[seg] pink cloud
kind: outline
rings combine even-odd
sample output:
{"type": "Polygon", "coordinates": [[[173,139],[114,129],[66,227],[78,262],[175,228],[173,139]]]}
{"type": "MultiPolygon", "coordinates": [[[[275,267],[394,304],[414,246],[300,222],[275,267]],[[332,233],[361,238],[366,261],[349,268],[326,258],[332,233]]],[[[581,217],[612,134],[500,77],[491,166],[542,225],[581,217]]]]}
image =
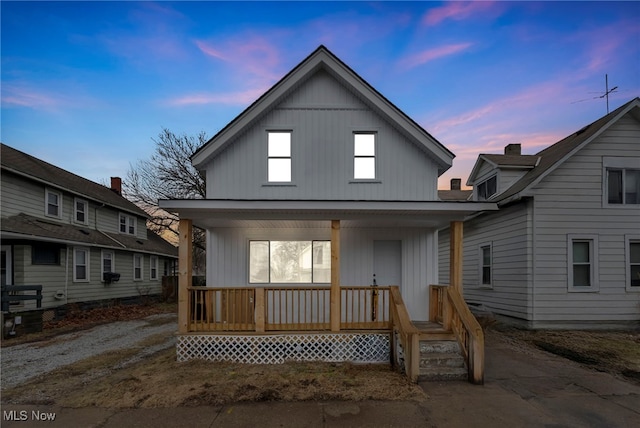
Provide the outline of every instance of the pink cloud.
{"type": "Polygon", "coordinates": [[[259,87],[236,92],[222,93],[199,93],[187,95],[167,101],[167,105],[178,106],[203,105],[210,104],[248,105],[254,101],[267,91],[269,87],[259,87]]]}
{"type": "Polygon", "coordinates": [[[68,92],[62,93],[58,93],[47,90],[43,90],[23,83],[9,82],[3,82],[1,97],[3,106],[12,107],[24,107],[39,110],[58,110],[62,108],[75,108],[80,107],[85,108],[97,105],[96,100],[77,92],[75,93],[68,92]]]}
{"type": "Polygon", "coordinates": [[[471,17],[474,18],[477,14],[486,12],[492,10],[494,6],[494,2],[482,1],[473,1],[469,2],[455,1],[448,2],[443,6],[431,9],[423,16],[422,21],[426,26],[435,26],[448,19],[457,20],[463,20],[471,17]]]}
{"type": "Polygon", "coordinates": [[[410,56],[400,61],[401,65],[406,68],[412,68],[443,57],[452,55],[467,50],[473,43],[459,43],[457,44],[452,44],[426,50],[410,56]]]}

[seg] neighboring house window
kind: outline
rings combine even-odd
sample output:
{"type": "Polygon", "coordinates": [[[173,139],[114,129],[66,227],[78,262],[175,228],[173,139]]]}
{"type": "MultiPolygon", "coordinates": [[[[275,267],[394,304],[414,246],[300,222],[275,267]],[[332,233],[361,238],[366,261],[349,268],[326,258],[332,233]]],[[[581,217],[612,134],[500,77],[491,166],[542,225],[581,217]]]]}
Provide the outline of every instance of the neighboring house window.
{"type": "Polygon", "coordinates": [[[640,204],[640,169],[607,169],[607,191],[608,204],[640,204]]]}
{"type": "Polygon", "coordinates": [[[136,233],[136,225],[137,221],[135,216],[132,216],[120,213],[119,218],[119,227],[120,233],[135,235],[136,233]]]}
{"type": "Polygon", "coordinates": [[[55,245],[45,244],[34,244],[32,247],[32,265],[60,265],[60,247],[55,245]]]}
{"type": "Polygon", "coordinates": [[[603,157],[603,175],[604,179],[603,188],[603,203],[610,206],[640,205],[640,158],[636,157],[603,157]]]}
{"type": "Polygon", "coordinates": [[[598,267],[596,253],[597,255],[598,241],[596,236],[574,236],[570,235],[568,238],[568,285],[570,291],[598,291],[598,267]]]}
{"type": "Polygon", "coordinates": [[[143,256],[140,254],[134,254],[133,257],[133,278],[135,281],[139,281],[143,280],[143,256]]]}
{"type": "Polygon", "coordinates": [[[480,183],[477,187],[477,194],[478,200],[486,200],[496,194],[497,190],[497,176],[494,176],[480,183]]]}
{"type": "Polygon", "coordinates": [[[153,280],[157,280],[158,278],[158,257],[156,256],[150,256],[150,279],[153,280]]]}
{"type": "Polygon", "coordinates": [[[492,286],[492,244],[487,244],[480,246],[480,268],[481,286],[492,286]]]}
{"type": "Polygon", "coordinates": [[[330,241],[250,241],[249,283],[330,283],[331,267],[331,252],[330,241]]]}
{"type": "Polygon", "coordinates": [[[46,189],[45,194],[45,213],[47,216],[56,217],[60,218],[62,213],[62,193],[48,189],[46,189]]]}
{"type": "Polygon", "coordinates": [[[90,253],[89,249],[85,248],[74,248],[73,256],[73,265],[74,269],[73,274],[73,278],[74,282],[89,282],[90,253]]]}
{"type": "Polygon", "coordinates": [[[102,273],[115,272],[115,255],[113,251],[102,250],[102,273]]]}
{"type": "Polygon", "coordinates": [[[627,253],[627,290],[640,291],[640,237],[635,237],[631,238],[627,237],[626,241],[627,253]]]}
{"type": "Polygon", "coordinates": [[[376,159],[375,155],[376,151],[375,142],[375,134],[371,133],[354,133],[354,179],[376,179],[376,159]]]}
{"type": "Polygon", "coordinates": [[[291,182],[292,173],[291,144],[291,132],[268,132],[268,182],[291,182]]]}
{"type": "Polygon", "coordinates": [[[88,205],[87,201],[79,199],[74,199],[74,216],[75,222],[83,224],[87,224],[88,220],[88,205]]]}

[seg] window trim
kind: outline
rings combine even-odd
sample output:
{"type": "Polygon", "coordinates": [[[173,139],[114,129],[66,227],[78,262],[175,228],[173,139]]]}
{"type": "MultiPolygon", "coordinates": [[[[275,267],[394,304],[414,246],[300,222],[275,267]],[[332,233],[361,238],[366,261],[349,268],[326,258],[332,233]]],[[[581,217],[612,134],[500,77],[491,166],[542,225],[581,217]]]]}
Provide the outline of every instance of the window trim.
{"type": "Polygon", "coordinates": [[[73,247],[73,282],[79,282],[86,283],[90,282],[90,261],[91,253],[90,248],[86,247],[73,247]],[[86,278],[77,278],[77,269],[78,265],[77,254],[78,251],[84,252],[85,256],[86,278]]]}
{"type": "Polygon", "coordinates": [[[118,232],[126,235],[137,236],[137,217],[126,213],[120,212],[118,218],[118,232]],[[126,230],[124,233],[121,228],[122,224],[122,219],[124,216],[125,220],[125,226],[126,230]],[[133,233],[129,232],[129,230],[133,225],[133,233]]]}
{"type": "Polygon", "coordinates": [[[476,196],[476,200],[481,201],[488,201],[493,197],[498,194],[498,175],[499,174],[495,173],[484,179],[474,186],[476,190],[475,192],[476,196]],[[495,192],[483,198],[480,195],[480,186],[484,185],[486,184],[488,188],[488,182],[493,179],[495,180],[495,192]]]}
{"type": "Polygon", "coordinates": [[[247,284],[284,284],[288,285],[303,284],[307,285],[310,284],[329,284],[331,280],[324,282],[314,282],[315,277],[314,272],[314,243],[319,242],[326,242],[330,243],[332,241],[325,239],[249,239],[247,245],[247,265],[246,269],[247,275],[247,284]],[[311,258],[311,273],[309,282],[280,282],[272,281],[271,262],[271,243],[276,241],[281,242],[308,242],[312,245],[310,246],[311,258]],[[251,242],[266,242],[268,250],[268,281],[251,281],[251,242]]]}
{"type": "Polygon", "coordinates": [[[107,272],[116,272],[115,269],[115,251],[111,250],[103,250],[105,249],[101,250],[101,273],[103,274],[107,272]],[[105,254],[111,254],[111,270],[109,271],[105,271],[104,262],[105,258],[105,254]]]}
{"type": "Polygon", "coordinates": [[[159,257],[156,255],[152,255],[150,256],[149,269],[149,276],[150,280],[155,281],[159,279],[158,271],[159,263],[159,257]],[[154,273],[154,268],[155,270],[155,276],[154,273]]]}
{"type": "Polygon", "coordinates": [[[75,223],[86,225],[88,224],[89,209],[89,205],[87,201],[84,199],[78,198],[74,198],[73,207],[73,219],[75,223]],[[85,209],[84,213],[83,211],[85,217],[84,221],[79,221],[78,218],[78,210],[77,205],[79,202],[84,204],[85,209]]]}
{"type": "Polygon", "coordinates": [[[640,207],[640,203],[636,204],[630,204],[624,203],[625,194],[624,189],[625,175],[625,171],[630,170],[639,170],[638,165],[640,162],[640,157],[603,157],[602,168],[602,207],[621,209],[637,209],[640,207]],[[618,204],[616,203],[609,203],[609,170],[618,170],[622,171],[623,188],[622,191],[623,202],[618,204]]]}
{"type": "Polygon", "coordinates": [[[49,188],[45,188],[44,209],[45,216],[52,218],[62,219],[63,201],[63,197],[62,192],[49,188]],[[58,198],[58,205],[57,203],[58,212],[56,215],[50,214],[48,209],[49,205],[49,194],[55,194],[58,198]]]}
{"type": "Polygon", "coordinates": [[[139,253],[134,253],[132,258],[133,264],[133,270],[132,274],[133,278],[133,281],[144,281],[144,258],[143,254],[139,253]],[[140,272],[140,276],[138,278],[136,275],[136,259],[139,258],[140,262],[140,266],[139,268],[140,272]]]}
{"type": "Polygon", "coordinates": [[[625,235],[625,287],[627,292],[640,292],[640,286],[631,286],[631,250],[631,243],[636,243],[640,244],[640,235],[625,235]]]}
{"type": "Polygon", "coordinates": [[[568,234],[567,237],[567,286],[569,292],[599,292],[599,271],[598,260],[599,244],[598,235],[568,234]],[[573,260],[573,242],[589,242],[590,270],[590,274],[591,286],[573,286],[573,269],[574,265],[573,260]]]}
{"type": "Polygon", "coordinates": [[[486,242],[478,245],[478,253],[479,279],[478,283],[480,288],[493,289],[494,281],[494,267],[493,246],[493,242],[486,242]],[[485,267],[484,262],[484,255],[483,253],[485,248],[489,249],[490,260],[490,264],[488,266],[490,270],[490,279],[489,283],[484,283],[483,272],[485,267]]]}
{"type": "Polygon", "coordinates": [[[60,252],[61,248],[59,245],[43,242],[34,242],[31,246],[31,266],[60,266],[61,262],[61,257],[60,252]],[[45,251],[50,250],[54,256],[55,261],[50,263],[46,262],[36,261],[35,252],[36,254],[37,250],[43,250],[45,251]]]}
{"type": "Polygon", "coordinates": [[[269,185],[291,185],[293,182],[293,129],[266,129],[267,139],[267,160],[266,183],[269,185]],[[272,155],[270,153],[270,138],[271,134],[289,134],[289,139],[288,156],[272,155]],[[270,180],[270,167],[272,158],[274,160],[289,160],[289,180],[270,180]]]}
{"type": "Polygon", "coordinates": [[[352,145],[353,163],[352,161],[353,171],[352,178],[354,182],[379,182],[378,167],[378,131],[353,131],[352,136],[352,145]],[[372,135],[374,140],[373,143],[373,155],[357,155],[355,147],[356,143],[356,135],[372,135]],[[373,177],[356,177],[356,168],[355,164],[358,159],[373,159],[374,165],[373,177]]]}

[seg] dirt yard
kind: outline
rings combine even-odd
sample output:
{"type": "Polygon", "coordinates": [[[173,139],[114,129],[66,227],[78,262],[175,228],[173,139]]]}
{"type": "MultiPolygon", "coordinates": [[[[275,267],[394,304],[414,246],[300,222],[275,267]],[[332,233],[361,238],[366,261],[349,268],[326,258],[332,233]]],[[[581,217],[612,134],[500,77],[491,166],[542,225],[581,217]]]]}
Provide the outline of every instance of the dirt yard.
{"type": "MultiPolygon", "coordinates": [[[[150,408],[155,407],[218,405],[244,401],[367,400],[423,400],[427,397],[419,386],[409,383],[405,377],[386,366],[321,363],[291,363],[280,365],[247,365],[198,361],[179,363],[175,362],[175,348],[170,348],[139,358],[143,351],[167,341],[167,334],[158,334],[127,348],[94,356],[59,368],[15,387],[2,390],[2,403],[20,404],[55,405],[66,407],[150,408]],[[126,361],[136,361],[130,364],[122,364],[126,361]]],[[[507,341],[515,348],[526,349],[536,348],[572,359],[592,369],[608,372],[640,385],[640,332],[596,332],[524,331],[493,324],[487,332],[487,339],[507,341]]],[[[94,314],[71,314],[68,319],[56,325],[51,325],[41,334],[3,342],[3,347],[18,343],[30,343],[34,346],[51,341],[59,331],[84,330],[95,325],[96,318],[102,322],[143,317],[147,315],[174,310],[175,306],[110,308],[94,314]]]]}

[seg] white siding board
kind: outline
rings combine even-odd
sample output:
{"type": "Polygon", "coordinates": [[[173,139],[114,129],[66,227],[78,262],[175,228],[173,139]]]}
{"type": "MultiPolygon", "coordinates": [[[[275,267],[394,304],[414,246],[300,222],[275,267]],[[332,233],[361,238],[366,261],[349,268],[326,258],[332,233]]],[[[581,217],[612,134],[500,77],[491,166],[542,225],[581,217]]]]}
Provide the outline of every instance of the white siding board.
{"type": "Polygon", "coordinates": [[[640,157],[640,146],[638,138],[640,123],[629,117],[624,117],[579,152],[567,160],[534,188],[535,205],[536,255],[535,277],[536,281],[535,309],[537,321],[565,323],[573,321],[637,321],[640,317],[637,295],[625,291],[625,235],[640,229],[640,207],[603,207],[603,157],[608,156],[640,157]],[[567,281],[567,234],[598,236],[598,247],[595,251],[599,266],[597,281],[599,285],[599,292],[569,292],[567,281]]]}

